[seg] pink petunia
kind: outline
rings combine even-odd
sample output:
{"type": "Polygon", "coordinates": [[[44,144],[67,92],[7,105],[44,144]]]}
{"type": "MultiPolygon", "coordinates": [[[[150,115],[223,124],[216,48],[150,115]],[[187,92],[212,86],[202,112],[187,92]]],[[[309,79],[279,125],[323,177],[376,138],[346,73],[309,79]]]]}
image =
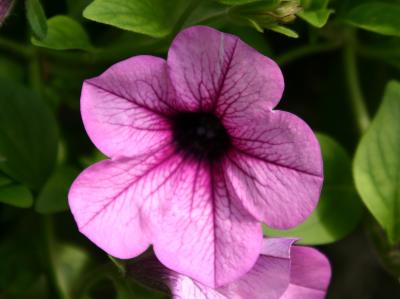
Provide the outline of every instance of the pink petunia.
{"type": "Polygon", "coordinates": [[[97,148],[110,158],[95,164],[83,171],[73,184],[69,194],[69,204],[80,231],[109,254],[119,258],[132,258],[142,253],[152,243],[156,255],[165,266],[211,287],[217,287],[233,281],[251,269],[258,258],[262,245],[261,221],[274,228],[289,228],[302,222],[314,209],[319,197],[323,179],[320,147],[312,131],[302,120],[287,112],[273,110],[282,96],[284,85],[282,74],[276,63],[252,49],[236,37],[204,26],[196,26],[183,31],[175,38],[169,51],[167,61],[154,56],[137,56],[115,64],[100,76],[84,81],[81,98],[81,112],[86,131],[97,148]]]}
{"type": "Polygon", "coordinates": [[[264,239],[261,254],[253,268],[239,279],[222,287],[215,289],[206,286],[186,276],[168,269],[158,262],[153,255],[143,257],[127,268],[130,276],[146,285],[171,293],[174,299],[321,299],[325,298],[331,275],[331,270],[329,262],[325,256],[318,251],[310,247],[292,246],[294,239],[278,238],[264,239]]]}

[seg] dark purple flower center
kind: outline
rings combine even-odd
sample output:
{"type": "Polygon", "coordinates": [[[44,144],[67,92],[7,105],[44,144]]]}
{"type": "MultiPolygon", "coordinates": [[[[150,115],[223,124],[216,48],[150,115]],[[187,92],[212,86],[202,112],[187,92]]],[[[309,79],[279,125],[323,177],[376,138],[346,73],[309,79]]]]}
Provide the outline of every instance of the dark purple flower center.
{"type": "Polygon", "coordinates": [[[178,150],[195,158],[201,160],[207,160],[211,162],[219,159],[228,151],[231,146],[231,142],[229,134],[217,116],[212,113],[206,112],[182,112],[175,115],[172,119],[173,140],[178,150]]]}

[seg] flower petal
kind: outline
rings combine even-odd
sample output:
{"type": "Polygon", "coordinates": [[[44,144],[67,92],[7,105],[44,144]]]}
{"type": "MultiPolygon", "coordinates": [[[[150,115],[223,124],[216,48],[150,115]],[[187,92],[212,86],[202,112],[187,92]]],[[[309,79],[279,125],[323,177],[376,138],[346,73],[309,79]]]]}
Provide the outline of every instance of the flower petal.
{"type": "Polygon", "coordinates": [[[170,127],[164,116],[174,111],[173,104],[174,93],[169,81],[166,69],[166,62],[160,58],[149,56],[137,56],[115,64],[99,76],[85,81],[83,85],[81,97],[81,112],[86,131],[93,142],[102,152],[110,157],[121,156],[135,156],[148,151],[171,139],[170,127]]]}
{"type": "Polygon", "coordinates": [[[236,298],[245,299],[249,298],[254,299],[276,299],[280,298],[287,288],[290,281],[290,252],[294,239],[276,238],[267,238],[269,239],[264,239],[262,253],[252,269],[240,279],[218,290],[228,298],[236,298]]]}
{"type": "Polygon", "coordinates": [[[69,193],[69,204],[80,231],[98,246],[111,255],[120,258],[132,258],[143,252],[148,247],[150,240],[150,227],[148,211],[155,209],[158,201],[156,190],[160,189],[165,181],[176,168],[177,159],[163,151],[143,157],[139,157],[135,159],[107,160],[96,163],[82,172],[74,182],[69,193]]]}
{"type": "Polygon", "coordinates": [[[173,270],[188,276],[207,286],[217,287],[230,282],[236,279],[248,271],[254,265],[260,252],[262,240],[261,225],[255,221],[242,207],[234,204],[236,195],[232,191],[232,187],[225,182],[217,165],[211,166],[207,163],[188,160],[180,169],[175,176],[168,181],[170,191],[165,194],[167,198],[163,206],[163,210],[157,213],[159,215],[160,229],[159,233],[153,236],[154,251],[162,263],[173,270]]]}
{"type": "Polygon", "coordinates": [[[250,299],[323,299],[330,279],[330,266],[325,256],[313,248],[292,246],[296,239],[280,238],[268,238],[263,240],[263,247],[260,255],[253,268],[239,279],[222,287],[215,289],[207,286],[185,275],[166,268],[152,254],[142,257],[129,266],[128,270],[129,276],[149,287],[164,291],[170,290],[174,299],[250,299]]]}
{"type": "Polygon", "coordinates": [[[172,299],[216,299],[232,299],[236,297],[227,297],[216,290],[210,287],[208,287],[184,275],[175,273],[175,276],[171,280],[170,285],[171,291],[173,296],[172,299]]]}
{"type": "Polygon", "coordinates": [[[215,111],[218,115],[224,118],[246,119],[251,114],[257,114],[259,110],[272,109],[280,101],[283,91],[284,85],[282,73],[276,63],[242,42],[238,37],[220,32],[214,29],[204,26],[194,26],[180,32],[173,42],[169,51],[167,60],[170,77],[182,106],[189,110],[215,111]]]}
{"type": "Polygon", "coordinates": [[[254,120],[238,127],[229,129],[232,136],[234,149],[227,158],[226,169],[226,175],[231,182],[243,204],[256,218],[274,228],[284,229],[297,225],[306,219],[314,209],[319,199],[323,179],[322,160],[319,144],[311,129],[303,121],[292,114],[281,111],[274,111],[263,114],[266,116],[261,120],[254,120]]]}
{"type": "Polygon", "coordinates": [[[228,298],[221,294],[216,290],[206,286],[184,275],[169,269],[162,265],[152,253],[151,255],[141,257],[128,266],[128,276],[148,287],[166,293],[171,293],[173,299],[231,299],[233,298],[228,298]]]}
{"type": "Polygon", "coordinates": [[[325,298],[331,275],[331,270],[329,262],[325,256],[317,250],[312,248],[296,246],[292,248],[291,257],[292,261],[291,272],[291,282],[281,299],[321,299],[325,298]]]}

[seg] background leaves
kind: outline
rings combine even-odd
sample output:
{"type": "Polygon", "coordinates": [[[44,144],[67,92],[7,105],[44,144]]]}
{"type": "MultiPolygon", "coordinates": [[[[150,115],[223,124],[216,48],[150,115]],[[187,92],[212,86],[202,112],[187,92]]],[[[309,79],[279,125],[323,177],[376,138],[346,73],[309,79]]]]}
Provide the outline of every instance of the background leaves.
{"type": "Polygon", "coordinates": [[[318,248],[328,255],[333,267],[333,278],[327,298],[391,299],[400,297],[400,287],[397,280],[400,274],[397,210],[400,201],[396,194],[399,184],[395,175],[399,158],[397,144],[399,119],[396,114],[400,75],[399,0],[172,0],[168,1],[154,0],[28,0],[16,1],[12,11],[0,17],[2,24],[0,28],[0,228],[1,232],[0,253],[4,260],[0,267],[0,298],[15,299],[93,299],[168,298],[164,295],[142,287],[118,270],[108,257],[80,234],[68,210],[67,195],[69,185],[79,171],[104,157],[98,152],[85,134],[79,111],[79,100],[82,81],[99,74],[116,62],[135,55],[146,54],[166,57],[171,40],[183,27],[204,24],[239,36],[247,43],[280,64],[285,77],[285,94],[278,108],[300,115],[313,129],[328,133],[319,135],[325,162],[325,183],[318,208],[305,223],[290,231],[273,231],[266,229],[267,234],[300,236],[306,244],[326,244],[318,248]],[[360,114],[354,102],[355,96],[362,104],[368,126],[368,112],[376,117],[366,133],[355,126],[360,114]],[[381,99],[386,83],[395,78],[388,88],[382,106],[381,99]],[[361,204],[354,188],[355,177],[357,190],[365,205],[361,204]]]}
{"type": "Polygon", "coordinates": [[[0,88],[2,95],[0,99],[0,154],[6,160],[0,164],[0,170],[1,170],[16,180],[25,184],[29,187],[36,190],[42,186],[52,171],[55,164],[57,149],[57,122],[47,106],[41,100],[36,93],[13,81],[7,81],[0,78],[0,88]]]}

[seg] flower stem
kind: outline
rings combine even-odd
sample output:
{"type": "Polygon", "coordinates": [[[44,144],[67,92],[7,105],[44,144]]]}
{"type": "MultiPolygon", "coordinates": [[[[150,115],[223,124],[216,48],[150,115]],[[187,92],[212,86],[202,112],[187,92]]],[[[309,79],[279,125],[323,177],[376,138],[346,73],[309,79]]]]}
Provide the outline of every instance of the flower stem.
{"type": "Polygon", "coordinates": [[[42,91],[41,74],[40,64],[39,59],[36,54],[31,57],[28,67],[29,75],[29,83],[32,89],[36,91],[39,95],[42,91]]]}
{"type": "Polygon", "coordinates": [[[57,270],[57,266],[56,253],[57,252],[56,243],[54,236],[53,219],[49,216],[43,216],[43,227],[45,246],[45,251],[47,259],[48,265],[48,274],[49,282],[53,291],[57,297],[55,298],[62,299],[71,299],[65,287],[57,270]]]}
{"type": "Polygon", "coordinates": [[[337,49],[341,46],[341,42],[326,42],[328,43],[324,43],[312,45],[305,45],[289,51],[279,56],[275,59],[279,65],[285,65],[295,60],[318,53],[322,52],[326,52],[333,51],[337,49]]]}
{"type": "Polygon", "coordinates": [[[355,39],[351,36],[345,46],[343,50],[343,60],[345,72],[345,77],[348,89],[349,94],[349,98],[356,120],[358,129],[361,134],[365,132],[370,123],[370,118],[366,107],[365,102],[360,85],[359,75],[357,68],[357,59],[355,49],[355,39]]]}
{"type": "Polygon", "coordinates": [[[0,49],[15,53],[21,56],[26,59],[30,59],[32,56],[32,51],[31,47],[16,42],[3,37],[0,37],[0,49]]]}

